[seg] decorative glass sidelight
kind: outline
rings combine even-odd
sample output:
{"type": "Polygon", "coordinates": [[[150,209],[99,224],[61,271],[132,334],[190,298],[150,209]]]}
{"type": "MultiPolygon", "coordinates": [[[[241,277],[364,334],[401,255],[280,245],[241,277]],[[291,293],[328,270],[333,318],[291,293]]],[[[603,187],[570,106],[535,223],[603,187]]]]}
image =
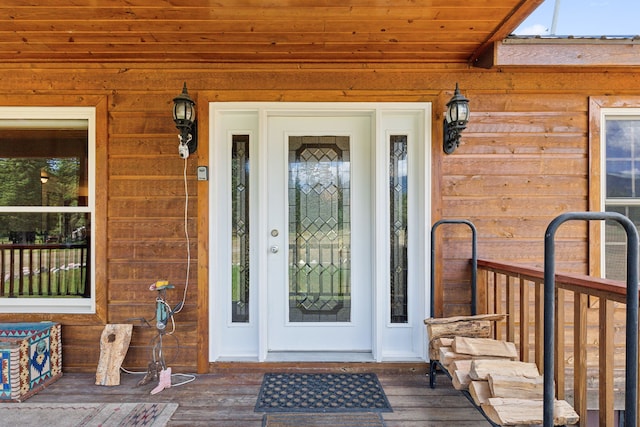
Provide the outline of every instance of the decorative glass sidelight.
{"type": "Polygon", "coordinates": [[[408,201],[407,135],[390,135],[389,185],[390,205],[390,293],[391,323],[408,323],[408,312],[407,308],[408,292],[407,286],[408,280],[407,234],[408,227],[407,214],[408,208],[407,199],[408,201]]]}
{"type": "Polygon", "coordinates": [[[348,136],[291,136],[288,141],[289,187],[288,193],[289,213],[289,322],[347,322],[351,321],[350,248],[351,215],[350,208],[350,141],[348,136]]]}
{"type": "Polygon", "coordinates": [[[231,170],[232,178],[231,188],[232,200],[232,273],[231,293],[232,299],[232,322],[241,323],[249,322],[250,281],[249,244],[250,237],[249,228],[249,135],[232,135],[232,166],[231,170]]]}

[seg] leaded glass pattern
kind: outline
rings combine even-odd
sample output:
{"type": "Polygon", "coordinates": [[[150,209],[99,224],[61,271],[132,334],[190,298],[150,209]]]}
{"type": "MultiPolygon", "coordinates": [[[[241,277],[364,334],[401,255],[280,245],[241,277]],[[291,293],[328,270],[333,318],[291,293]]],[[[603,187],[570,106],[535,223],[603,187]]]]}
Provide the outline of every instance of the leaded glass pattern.
{"type": "Polygon", "coordinates": [[[349,322],[351,318],[350,249],[350,153],[348,136],[290,136],[289,141],[289,188],[288,192],[289,210],[289,322],[349,322]]]}
{"type": "Polygon", "coordinates": [[[407,298],[408,294],[407,283],[408,264],[407,251],[408,224],[407,219],[408,183],[407,158],[407,135],[390,135],[389,185],[390,207],[390,291],[391,323],[408,323],[407,298]]]}
{"type": "Polygon", "coordinates": [[[231,290],[232,302],[232,322],[243,323],[249,322],[250,281],[249,244],[250,240],[249,225],[249,135],[232,135],[232,181],[231,185],[232,203],[232,276],[231,290]]]}

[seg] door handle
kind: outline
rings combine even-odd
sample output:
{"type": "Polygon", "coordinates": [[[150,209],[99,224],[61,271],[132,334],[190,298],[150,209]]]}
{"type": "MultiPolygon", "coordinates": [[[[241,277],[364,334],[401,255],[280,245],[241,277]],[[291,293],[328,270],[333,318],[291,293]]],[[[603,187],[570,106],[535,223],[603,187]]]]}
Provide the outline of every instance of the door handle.
{"type": "Polygon", "coordinates": [[[276,253],[279,251],[279,247],[276,245],[274,245],[270,247],[270,252],[275,254],[276,253]]]}

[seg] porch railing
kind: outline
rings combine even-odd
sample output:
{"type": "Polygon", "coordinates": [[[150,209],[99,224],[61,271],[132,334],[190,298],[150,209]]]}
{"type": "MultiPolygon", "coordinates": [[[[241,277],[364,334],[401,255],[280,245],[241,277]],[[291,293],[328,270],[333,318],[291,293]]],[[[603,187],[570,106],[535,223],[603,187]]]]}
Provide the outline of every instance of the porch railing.
{"type": "Polygon", "coordinates": [[[80,297],[87,298],[91,297],[91,287],[89,283],[89,251],[87,243],[81,244],[6,244],[0,245],[0,297],[6,298],[29,297],[80,297]]]}
{"type": "MultiPolygon", "coordinates": [[[[582,275],[555,273],[554,346],[556,351],[552,353],[555,367],[554,374],[556,398],[571,401],[581,420],[587,420],[587,409],[598,409],[599,426],[613,426],[616,409],[623,409],[625,366],[624,356],[626,340],[625,334],[627,295],[625,283],[582,275]]],[[[503,313],[508,315],[505,321],[496,325],[495,337],[513,342],[518,346],[521,360],[536,363],[539,369],[544,373],[544,321],[545,273],[543,269],[493,261],[478,258],[478,313],[503,313]]]]}

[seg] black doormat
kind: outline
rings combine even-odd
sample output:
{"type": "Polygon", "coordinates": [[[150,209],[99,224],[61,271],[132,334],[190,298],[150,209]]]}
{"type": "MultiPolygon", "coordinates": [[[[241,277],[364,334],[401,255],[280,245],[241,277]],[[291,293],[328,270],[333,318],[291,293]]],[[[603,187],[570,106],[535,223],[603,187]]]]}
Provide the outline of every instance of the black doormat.
{"type": "Polygon", "coordinates": [[[255,408],[255,412],[361,412],[366,411],[393,412],[389,402],[375,373],[358,373],[354,374],[340,373],[266,373],[264,377],[255,408]]]}

